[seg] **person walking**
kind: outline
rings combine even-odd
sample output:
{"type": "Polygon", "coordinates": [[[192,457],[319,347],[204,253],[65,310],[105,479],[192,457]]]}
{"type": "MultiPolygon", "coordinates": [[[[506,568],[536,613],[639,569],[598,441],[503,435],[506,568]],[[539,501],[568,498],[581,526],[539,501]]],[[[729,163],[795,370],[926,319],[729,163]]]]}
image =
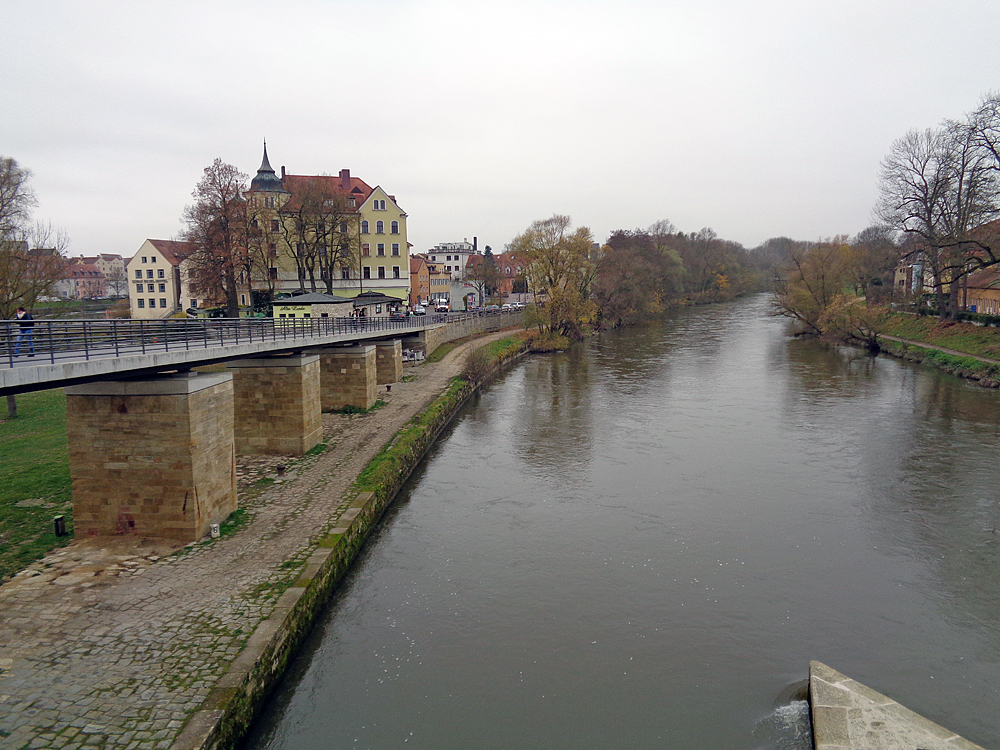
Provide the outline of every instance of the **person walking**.
{"type": "Polygon", "coordinates": [[[29,347],[29,357],[34,357],[33,333],[34,321],[33,316],[22,307],[17,307],[15,320],[19,328],[15,341],[14,356],[18,356],[23,343],[27,343],[29,347]]]}

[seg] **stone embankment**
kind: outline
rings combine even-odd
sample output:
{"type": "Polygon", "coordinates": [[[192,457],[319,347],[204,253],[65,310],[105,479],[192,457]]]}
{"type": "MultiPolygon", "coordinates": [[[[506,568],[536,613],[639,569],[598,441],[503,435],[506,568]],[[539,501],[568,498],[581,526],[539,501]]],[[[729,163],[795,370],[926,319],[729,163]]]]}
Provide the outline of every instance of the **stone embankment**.
{"type": "Polygon", "coordinates": [[[906,708],[895,701],[817,661],[810,663],[810,696],[815,750],[985,750],[981,747],[906,708]]]}
{"type": "Polygon", "coordinates": [[[468,394],[468,388],[448,388],[471,350],[507,334],[499,333],[461,345],[438,363],[407,367],[405,380],[379,395],[387,405],[367,415],[323,415],[325,450],[303,457],[250,458],[239,467],[241,517],[220,539],[204,540],[176,549],[155,541],[129,537],[78,542],[54,552],[0,587],[0,748],[125,749],[231,747],[282,670],[329,594],[410,469],[398,470],[394,479],[372,492],[358,492],[354,480],[375,456],[416,415],[435,402],[410,450],[414,464],[468,394]]]}

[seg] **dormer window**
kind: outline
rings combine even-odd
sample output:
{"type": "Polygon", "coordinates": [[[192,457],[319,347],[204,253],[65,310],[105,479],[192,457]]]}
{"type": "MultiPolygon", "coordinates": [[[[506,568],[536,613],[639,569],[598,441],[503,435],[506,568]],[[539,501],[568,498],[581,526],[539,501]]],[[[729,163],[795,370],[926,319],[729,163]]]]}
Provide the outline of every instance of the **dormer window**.
{"type": "Polygon", "coordinates": [[[354,198],[353,197],[348,199],[348,206],[351,208],[356,208],[356,202],[354,198]]]}

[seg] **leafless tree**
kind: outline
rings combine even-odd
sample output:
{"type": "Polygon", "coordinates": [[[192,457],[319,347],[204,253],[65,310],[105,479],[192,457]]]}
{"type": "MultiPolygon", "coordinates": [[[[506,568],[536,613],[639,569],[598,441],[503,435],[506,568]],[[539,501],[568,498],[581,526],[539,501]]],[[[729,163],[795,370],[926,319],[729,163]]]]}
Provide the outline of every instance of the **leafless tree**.
{"type": "Polygon", "coordinates": [[[998,216],[1000,185],[991,153],[980,145],[973,117],[963,122],[948,121],[940,128],[909,132],[894,143],[889,155],[883,160],[880,178],[880,200],[875,213],[889,227],[917,237],[919,241],[911,253],[930,269],[941,317],[953,317],[957,311],[959,281],[973,271],[1000,263],[1000,248],[986,225],[998,216]]]}
{"type": "Polygon", "coordinates": [[[311,292],[317,292],[320,283],[329,295],[333,293],[335,281],[343,270],[349,270],[356,264],[360,249],[360,238],[357,212],[350,204],[350,197],[334,187],[329,178],[321,176],[314,178],[298,178],[289,199],[280,209],[280,229],[284,241],[283,246],[295,263],[301,288],[305,288],[307,279],[311,292]]]}
{"type": "Polygon", "coordinates": [[[15,159],[0,156],[0,318],[11,318],[19,305],[31,309],[40,296],[49,294],[56,283],[66,277],[66,262],[63,254],[69,243],[64,233],[52,227],[50,222],[32,221],[32,210],[37,204],[29,183],[31,172],[20,167],[15,159]]]}
{"type": "Polygon", "coordinates": [[[241,285],[249,286],[249,245],[246,203],[243,197],[247,184],[248,176],[217,158],[210,167],[205,168],[203,176],[192,193],[196,203],[184,209],[184,220],[187,225],[184,239],[197,244],[198,249],[191,257],[190,279],[195,293],[206,298],[224,301],[228,317],[239,317],[239,289],[241,285]]]}

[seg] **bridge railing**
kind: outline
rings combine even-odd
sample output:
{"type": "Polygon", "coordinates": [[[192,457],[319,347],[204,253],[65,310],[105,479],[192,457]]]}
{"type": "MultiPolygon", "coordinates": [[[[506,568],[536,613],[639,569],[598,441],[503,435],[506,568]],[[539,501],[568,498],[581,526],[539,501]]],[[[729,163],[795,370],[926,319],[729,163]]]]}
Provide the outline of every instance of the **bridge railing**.
{"type": "Polygon", "coordinates": [[[56,321],[34,320],[32,327],[23,327],[16,321],[0,321],[0,363],[10,366],[23,361],[32,363],[114,357],[127,355],[222,347],[257,342],[299,340],[345,334],[403,331],[422,327],[428,322],[416,317],[397,319],[383,317],[361,318],[324,318],[209,319],[111,320],[56,321]]]}
{"type": "Polygon", "coordinates": [[[349,317],[234,319],[230,318],[133,320],[129,319],[65,321],[34,320],[32,327],[23,327],[16,321],[0,321],[0,366],[13,367],[15,363],[55,363],[60,361],[115,357],[138,354],[214,348],[268,341],[305,341],[312,338],[375,332],[393,332],[420,329],[431,323],[455,324],[482,317],[490,318],[488,328],[513,324],[520,311],[454,313],[399,318],[381,317],[363,318],[349,317]]]}

